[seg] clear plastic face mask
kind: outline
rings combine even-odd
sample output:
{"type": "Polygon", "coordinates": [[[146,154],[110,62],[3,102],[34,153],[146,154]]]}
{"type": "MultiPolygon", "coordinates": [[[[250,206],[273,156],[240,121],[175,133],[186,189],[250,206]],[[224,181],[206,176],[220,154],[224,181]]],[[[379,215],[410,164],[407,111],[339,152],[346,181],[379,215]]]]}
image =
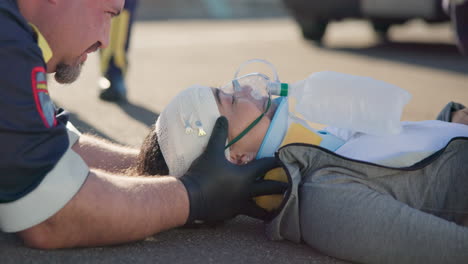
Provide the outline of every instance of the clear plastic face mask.
{"type": "Polygon", "coordinates": [[[250,101],[263,113],[257,118],[237,136],[232,140],[228,144],[225,148],[228,148],[238,141],[250,131],[264,116],[270,108],[271,104],[271,92],[272,87],[277,87],[281,85],[276,70],[272,64],[266,61],[258,59],[254,59],[246,62],[241,65],[235,74],[234,79],[229,83],[222,87],[221,91],[226,94],[231,95],[237,99],[245,99],[250,101]],[[272,69],[275,79],[276,80],[271,80],[267,75],[260,73],[252,73],[238,77],[237,77],[242,68],[246,66],[246,65],[257,62],[267,64],[272,69]]]}
{"type": "Polygon", "coordinates": [[[247,100],[251,102],[261,111],[265,111],[267,104],[267,102],[271,97],[268,91],[268,87],[269,79],[266,75],[259,73],[251,73],[234,80],[229,83],[221,88],[221,91],[225,94],[233,96],[236,99],[240,99],[247,100]]]}

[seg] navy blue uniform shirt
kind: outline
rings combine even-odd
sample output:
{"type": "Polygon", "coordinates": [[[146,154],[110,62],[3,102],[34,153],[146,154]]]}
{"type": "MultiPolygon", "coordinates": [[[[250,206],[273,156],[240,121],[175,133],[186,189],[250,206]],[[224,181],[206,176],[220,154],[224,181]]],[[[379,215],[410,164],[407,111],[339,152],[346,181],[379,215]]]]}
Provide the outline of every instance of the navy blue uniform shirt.
{"type": "Polygon", "coordinates": [[[67,150],[69,144],[67,132],[65,125],[68,119],[67,114],[57,110],[50,99],[47,88],[46,67],[42,52],[37,42],[37,34],[20,13],[15,0],[0,0],[0,154],[0,202],[10,202],[18,199],[35,189],[67,150]]]}

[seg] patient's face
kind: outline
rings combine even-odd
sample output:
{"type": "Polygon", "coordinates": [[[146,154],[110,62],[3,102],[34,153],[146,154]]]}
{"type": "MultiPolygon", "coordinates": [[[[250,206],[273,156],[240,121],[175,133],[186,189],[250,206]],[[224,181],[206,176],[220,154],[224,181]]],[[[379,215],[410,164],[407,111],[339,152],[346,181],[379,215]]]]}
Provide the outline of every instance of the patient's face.
{"type": "MultiPolygon", "coordinates": [[[[227,94],[218,89],[213,89],[220,113],[228,119],[229,123],[228,140],[230,141],[240,134],[242,132],[257,118],[263,113],[262,107],[247,98],[233,98],[232,94],[227,94]]],[[[259,149],[263,139],[268,129],[270,122],[275,110],[275,107],[271,107],[267,114],[262,118],[258,124],[254,127],[236,143],[230,147],[230,161],[236,164],[246,164],[254,159],[259,149]]]]}

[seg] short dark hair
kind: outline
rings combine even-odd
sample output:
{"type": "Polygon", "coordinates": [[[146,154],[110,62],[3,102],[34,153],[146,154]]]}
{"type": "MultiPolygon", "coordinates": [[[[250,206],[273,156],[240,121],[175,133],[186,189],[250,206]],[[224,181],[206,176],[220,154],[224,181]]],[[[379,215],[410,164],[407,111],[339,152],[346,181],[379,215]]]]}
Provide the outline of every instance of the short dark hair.
{"type": "Polygon", "coordinates": [[[149,133],[144,140],[139,153],[136,168],[136,174],[145,176],[162,175],[169,175],[169,170],[167,164],[163,156],[161,149],[159,145],[158,138],[156,132],[154,124],[150,129],[149,133]]]}

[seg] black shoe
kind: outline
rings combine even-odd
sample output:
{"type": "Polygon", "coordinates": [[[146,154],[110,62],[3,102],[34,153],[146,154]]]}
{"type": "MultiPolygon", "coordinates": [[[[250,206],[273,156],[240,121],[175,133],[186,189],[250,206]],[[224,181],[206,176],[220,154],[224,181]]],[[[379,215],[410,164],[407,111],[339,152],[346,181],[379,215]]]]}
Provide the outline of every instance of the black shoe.
{"type": "Polygon", "coordinates": [[[115,75],[103,77],[99,80],[99,98],[105,101],[114,102],[127,102],[126,91],[126,86],[123,78],[121,74],[115,74],[115,75]]]}

